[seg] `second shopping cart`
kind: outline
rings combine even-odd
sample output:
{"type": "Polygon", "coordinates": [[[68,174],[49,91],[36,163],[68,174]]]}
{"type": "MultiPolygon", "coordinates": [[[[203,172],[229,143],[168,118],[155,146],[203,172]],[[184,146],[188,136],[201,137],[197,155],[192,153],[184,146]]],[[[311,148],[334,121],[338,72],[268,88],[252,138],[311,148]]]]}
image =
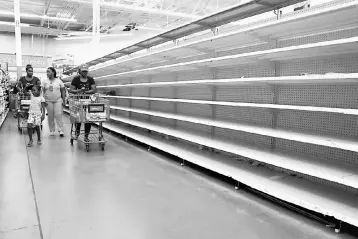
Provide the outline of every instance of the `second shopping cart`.
{"type": "Polygon", "coordinates": [[[103,151],[106,141],[103,134],[103,122],[109,121],[110,115],[110,110],[109,101],[105,99],[98,94],[91,95],[69,95],[69,104],[71,127],[71,137],[70,142],[72,146],[75,140],[79,141],[85,144],[87,152],[88,151],[90,144],[99,144],[103,151]],[[92,130],[89,132],[85,132],[85,130],[77,130],[76,123],[88,123],[95,124],[98,126],[96,130],[92,130]]]}

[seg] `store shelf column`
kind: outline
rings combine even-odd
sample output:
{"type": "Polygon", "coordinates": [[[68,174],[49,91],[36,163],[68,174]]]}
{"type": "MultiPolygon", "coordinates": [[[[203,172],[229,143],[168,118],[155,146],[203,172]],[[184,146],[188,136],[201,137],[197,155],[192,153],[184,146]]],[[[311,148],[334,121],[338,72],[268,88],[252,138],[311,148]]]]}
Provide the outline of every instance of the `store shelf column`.
{"type": "Polygon", "coordinates": [[[22,55],[21,36],[20,17],[20,0],[14,0],[14,9],[15,29],[15,33],[16,53],[16,62],[17,72],[17,76],[18,80],[21,76],[22,74],[22,55]]]}

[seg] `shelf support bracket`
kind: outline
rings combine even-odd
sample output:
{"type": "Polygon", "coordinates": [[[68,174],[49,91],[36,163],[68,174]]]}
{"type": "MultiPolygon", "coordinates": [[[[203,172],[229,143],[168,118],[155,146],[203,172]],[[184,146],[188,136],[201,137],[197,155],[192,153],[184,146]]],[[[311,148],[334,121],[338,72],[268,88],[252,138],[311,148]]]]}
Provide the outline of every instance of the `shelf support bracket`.
{"type": "MultiPolygon", "coordinates": [[[[215,101],[217,100],[217,87],[216,85],[213,85],[209,86],[211,89],[212,99],[210,100],[215,101]]],[[[216,118],[217,106],[213,104],[211,105],[212,115],[212,119],[215,120],[216,118]]],[[[217,69],[215,68],[211,68],[212,79],[217,79],[217,69]]],[[[216,127],[211,126],[211,136],[214,137],[216,133],[216,127]]]]}
{"type": "Polygon", "coordinates": [[[214,36],[220,35],[219,34],[219,28],[217,27],[213,28],[211,30],[214,36]]]}
{"type": "MultiPolygon", "coordinates": [[[[148,90],[148,97],[150,97],[151,99],[152,95],[152,87],[149,87],[148,90]]],[[[151,112],[152,106],[152,102],[150,99],[148,102],[148,110],[150,110],[151,112]]],[[[152,81],[152,76],[150,75],[148,75],[148,83],[151,83],[152,81]]],[[[150,122],[152,122],[152,117],[153,116],[149,115],[148,120],[150,122]]]]}
{"type": "MultiPolygon", "coordinates": [[[[173,93],[173,98],[176,99],[178,98],[178,92],[177,87],[173,87],[172,89],[173,93]]],[[[173,110],[175,115],[176,114],[178,113],[178,103],[176,102],[174,102],[174,106],[173,106],[174,108],[173,110]]],[[[175,72],[174,81],[178,81],[179,79],[179,73],[177,72],[175,72]]],[[[174,120],[174,127],[177,128],[178,126],[178,124],[177,120],[174,120]]]]}

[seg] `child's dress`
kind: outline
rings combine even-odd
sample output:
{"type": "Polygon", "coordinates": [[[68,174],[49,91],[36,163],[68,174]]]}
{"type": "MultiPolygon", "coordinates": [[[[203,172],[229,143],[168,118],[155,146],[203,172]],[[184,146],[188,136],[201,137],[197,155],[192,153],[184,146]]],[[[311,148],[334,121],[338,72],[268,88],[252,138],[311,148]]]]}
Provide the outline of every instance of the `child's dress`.
{"type": "Polygon", "coordinates": [[[41,96],[37,97],[36,97],[32,95],[31,99],[30,110],[29,108],[28,124],[32,124],[34,126],[41,126],[41,125],[42,119],[41,121],[42,115],[42,103],[46,102],[45,101],[44,97],[41,96]]]}

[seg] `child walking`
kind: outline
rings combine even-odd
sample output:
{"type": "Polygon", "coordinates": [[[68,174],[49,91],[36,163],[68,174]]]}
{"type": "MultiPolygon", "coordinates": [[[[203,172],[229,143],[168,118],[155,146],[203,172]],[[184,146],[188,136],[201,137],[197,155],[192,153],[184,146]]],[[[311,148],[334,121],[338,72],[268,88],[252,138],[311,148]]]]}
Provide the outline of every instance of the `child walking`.
{"type": "Polygon", "coordinates": [[[36,130],[38,139],[37,144],[41,146],[41,132],[40,128],[41,124],[45,117],[45,107],[46,105],[44,97],[41,96],[41,86],[35,85],[34,85],[31,90],[32,91],[31,102],[29,111],[28,124],[28,132],[30,140],[27,146],[32,148],[33,144],[33,130],[36,130]]]}

